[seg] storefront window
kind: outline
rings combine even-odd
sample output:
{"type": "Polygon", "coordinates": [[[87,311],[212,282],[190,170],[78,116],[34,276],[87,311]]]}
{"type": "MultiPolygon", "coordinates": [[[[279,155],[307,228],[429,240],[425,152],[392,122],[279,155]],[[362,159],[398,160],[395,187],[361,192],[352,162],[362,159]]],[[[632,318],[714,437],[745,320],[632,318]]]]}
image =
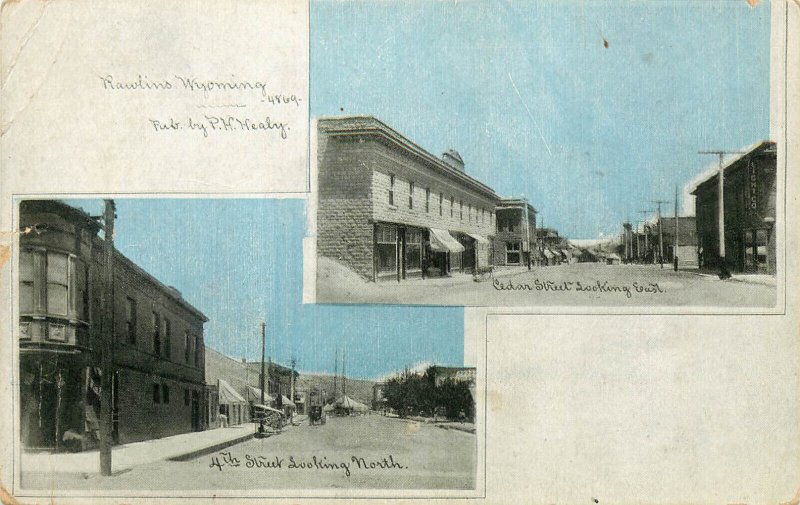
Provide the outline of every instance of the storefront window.
{"type": "Polygon", "coordinates": [[[406,271],[421,271],[422,232],[418,230],[407,229],[406,234],[406,253],[405,257],[406,265],[406,271]]]}
{"type": "Polygon", "coordinates": [[[377,261],[378,274],[393,274],[397,272],[397,230],[395,226],[383,225],[378,225],[376,231],[376,245],[375,245],[377,261]]]}
{"type": "Polygon", "coordinates": [[[514,243],[507,243],[507,250],[506,252],[507,256],[506,260],[507,264],[521,264],[521,245],[518,241],[514,243]]]}

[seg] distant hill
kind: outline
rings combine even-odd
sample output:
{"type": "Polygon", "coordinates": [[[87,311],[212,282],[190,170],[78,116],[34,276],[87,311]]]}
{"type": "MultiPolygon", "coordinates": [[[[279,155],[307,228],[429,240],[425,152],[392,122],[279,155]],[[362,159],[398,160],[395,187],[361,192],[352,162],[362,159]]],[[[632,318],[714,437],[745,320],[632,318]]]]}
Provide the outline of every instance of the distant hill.
{"type": "MultiPolygon", "coordinates": [[[[348,396],[355,400],[370,406],[372,402],[373,389],[374,381],[348,378],[346,381],[346,392],[348,396]]],[[[321,386],[328,394],[332,394],[334,390],[334,376],[325,374],[310,374],[301,372],[297,380],[296,388],[300,390],[307,390],[314,386],[321,386]]],[[[341,375],[337,379],[337,396],[341,396],[343,383],[341,375]]]]}

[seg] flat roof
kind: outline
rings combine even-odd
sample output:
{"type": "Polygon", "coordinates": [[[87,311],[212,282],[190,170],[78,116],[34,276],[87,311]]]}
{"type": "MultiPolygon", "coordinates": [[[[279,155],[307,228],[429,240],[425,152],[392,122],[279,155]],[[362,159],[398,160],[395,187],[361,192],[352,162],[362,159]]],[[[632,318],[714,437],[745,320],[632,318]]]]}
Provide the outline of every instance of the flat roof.
{"type": "MultiPolygon", "coordinates": [[[[728,170],[743,160],[761,154],[775,154],[776,142],[768,140],[762,140],[744,148],[734,156],[723,162],[722,169],[727,173],[728,170]]],[[[705,174],[701,174],[700,178],[694,185],[690,191],[690,194],[695,195],[700,187],[707,184],[716,179],[719,169],[717,165],[706,170],[705,174]]]]}
{"type": "Polygon", "coordinates": [[[401,148],[410,154],[419,158],[442,173],[458,180],[478,191],[495,200],[501,200],[492,188],[461,171],[451,166],[441,159],[430,153],[377,118],[369,115],[348,115],[346,116],[327,116],[318,118],[318,130],[326,135],[337,136],[347,136],[368,135],[379,136],[401,148]]]}

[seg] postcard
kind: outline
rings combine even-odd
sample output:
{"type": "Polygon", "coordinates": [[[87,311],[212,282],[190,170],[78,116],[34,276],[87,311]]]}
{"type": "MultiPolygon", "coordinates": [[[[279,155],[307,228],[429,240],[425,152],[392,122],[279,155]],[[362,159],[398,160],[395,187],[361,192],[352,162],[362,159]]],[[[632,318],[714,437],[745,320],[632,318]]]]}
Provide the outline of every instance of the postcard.
{"type": "Polygon", "coordinates": [[[800,502],[799,355],[797,279],[797,152],[800,4],[795,0],[536,1],[318,0],[129,1],[22,0],[1,5],[0,134],[0,363],[7,372],[0,381],[0,493],[3,503],[385,503],[794,504],[800,502]]]}

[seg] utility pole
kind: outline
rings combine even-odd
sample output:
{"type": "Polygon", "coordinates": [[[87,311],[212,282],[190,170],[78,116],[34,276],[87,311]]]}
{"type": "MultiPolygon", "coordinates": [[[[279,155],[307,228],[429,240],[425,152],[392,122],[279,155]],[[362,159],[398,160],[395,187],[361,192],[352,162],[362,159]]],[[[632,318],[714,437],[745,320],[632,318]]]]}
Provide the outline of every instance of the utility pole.
{"type": "Polygon", "coordinates": [[[649,246],[648,236],[649,234],[649,229],[646,224],[647,224],[647,215],[655,211],[652,210],[640,210],[639,213],[643,215],[643,225],[644,239],[645,237],[644,244],[645,260],[646,262],[649,246]],[[645,228],[647,230],[645,233],[645,228]]]}
{"type": "Polygon", "coordinates": [[[650,203],[656,203],[657,205],[658,226],[659,238],[659,260],[660,266],[663,270],[663,235],[661,213],[661,203],[668,203],[667,201],[655,200],[650,203]]]}
{"type": "Polygon", "coordinates": [[[527,266],[529,271],[531,269],[531,263],[532,249],[530,245],[530,228],[528,208],[528,203],[527,199],[523,198],[525,226],[526,234],[526,247],[528,251],[527,266]]]}
{"type": "Polygon", "coordinates": [[[113,264],[114,244],[115,202],[108,198],[105,202],[104,218],[104,241],[103,245],[104,257],[104,287],[102,299],[104,312],[100,338],[101,344],[101,363],[102,371],[101,380],[100,445],[100,472],[103,477],[112,475],[113,399],[113,377],[114,327],[113,323],[114,307],[114,271],[113,264]]]}
{"type": "Polygon", "coordinates": [[[295,402],[295,374],[296,360],[294,356],[290,359],[291,366],[290,389],[290,401],[295,402]]]}
{"type": "Polygon", "coordinates": [[[346,396],[346,349],[343,349],[342,368],[342,384],[343,396],[346,396]]]}
{"type": "Polygon", "coordinates": [[[719,163],[718,172],[718,222],[719,250],[718,261],[720,270],[718,274],[720,279],[729,279],[731,275],[727,268],[726,260],[725,241],[725,231],[724,227],[725,223],[724,210],[724,154],[744,154],[743,152],[735,151],[713,150],[698,151],[698,154],[713,154],[718,156],[719,163]]]}
{"type": "MultiPolygon", "coordinates": [[[[261,364],[259,386],[260,384],[260,405],[265,405],[265,358],[266,336],[266,322],[262,321],[260,326],[261,328],[261,337],[262,342],[261,351],[261,364]]],[[[260,417],[258,432],[263,434],[265,429],[264,424],[266,413],[265,411],[260,417]]]]}
{"type": "Polygon", "coordinates": [[[335,363],[333,393],[333,397],[334,401],[336,400],[337,396],[337,386],[338,364],[338,347],[336,347],[335,352],[335,363]]]}
{"type": "Polygon", "coordinates": [[[675,218],[674,233],[673,258],[674,270],[676,273],[678,270],[678,249],[679,243],[678,234],[679,230],[678,213],[678,187],[676,183],[675,188],[674,220],[675,218]]]}

